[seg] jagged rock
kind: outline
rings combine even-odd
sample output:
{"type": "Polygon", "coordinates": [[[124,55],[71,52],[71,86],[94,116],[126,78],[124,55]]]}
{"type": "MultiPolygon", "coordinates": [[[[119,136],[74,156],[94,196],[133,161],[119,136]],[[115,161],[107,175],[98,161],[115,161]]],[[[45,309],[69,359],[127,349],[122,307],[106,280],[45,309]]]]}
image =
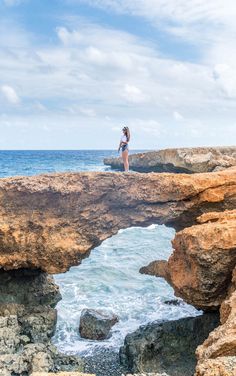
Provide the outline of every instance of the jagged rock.
{"type": "Polygon", "coordinates": [[[138,374],[128,374],[125,376],[169,376],[165,373],[140,373],[138,374]]]}
{"type": "Polygon", "coordinates": [[[29,376],[96,376],[96,375],[82,373],[80,372],[61,372],[55,373],[39,372],[34,372],[29,376]]]}
{"type": "Polygon", "coordinates": [[[25,313],[19,317],[19,321],[21,325],[21,329],[24,333],[33,343],[40,342],[48,342],[55,332],[56,325],[57,319],[57,311],[51,307],[45,306],[38,306],[28,311],[28,313],[25,309],[25,313]]]}
{"type": "Polygon", "coordinates": [[[34,371],[83,370],[83,364],[80,358],[69,356],[59,353],[57,349],[51,344],[50,340],[54,332],[56,323],[56,311],[53,307],[61,298],[58,287],[54,283],[53,278],[39,271],[22,270],[8,271],[0,270],[1,281],[0,292],[0,365],[1,375],[11,376],[20,375],[25,376],[34,371]]]}
{"type": "Polygon", "coordinates": [[[172,243],[174,251],[165,265],[165,273],[159,273],[160,268],[162,272],[162,260],[159,267],[159,261],[154,262],[149,266],[143,268],[143,271],[151,269],[153,275],[164,277],[173,287],[177,296],[179,296],[189,303],[200,309],[206,310],[214,310],[219,308],[222,302],[226,297],[228,288],[232,277],[232,272],[236,264],[236,210],[221,212],[205,213],[197,219],[200,224],[189,227],[177,233],[172,243]]]}
{"type": "MultiPolygon", "coordinates": [[[[183,172],[188,173],[194,173],[218,171],[236,165],[236,146],[230,147],[207,147],[185,148],[181,148],[167,149],[135,154],[130,154],[129,159],[130,169],[135,171],[144,172],[172,172],[179,173],[183,172]]],[[[104,158],[104,164],[111,166],[112,169],[123,170],[123,163],[122,158],[104,158]]]]}
{"type": "Polygon", "coordinates": [[[17,318],[16,316],[10,316],[8,317],[0,317],[0,355],[7,354],[11,354],[15,352],[15,351],[19,349],[21,342],[21,337],[20,335],[21,329],[18,323],[17,318]]]}
{"type": "Polygon", "coordinates": [[[168,263],[166,260],[157,260],[159,261],[154,261],[149,264],[148,265],[148,266],[141,267],[139,271],[142,274],[152,275],[164,278],[168,281],[169,280],[168,263]]]}
{"type": "MultiPolygon", "coordinates": [[[[234,291],[228,299],[224,301],[221,307],[221,325],[211,332],[207,339],[197,349],[196,353],[198,360],[199,370],[203,369],[202,363],[207,364],[209,363],[205,362],[209,359],[218,359],[218,365],[222,357],[230,357],[234,357],[234,366],[236,366],[236,301],[236,291],[234,291]]],[[[225,358],[225,362],[224,367],[226,367],[228,363],[225,358]]]]}
{"type": "Polygon", "coordinates": [[[176,299],[169,299],[171,300],[166,300],[165,299],[164,304],[170,305],[179,306],[183,304],[184,304],[182,300],[176,299]]]}
{"type": "Polygon", "coordinates": [[[0,370],[7,372],[12,376],[16,374],[23,375],[28,374],[32,372],[48,372],[50,371],[55,372],[59,370],[77,370],[81,372],[83,369],[83,362],[79,358],[71,356],[67,356],[67,364],[63,364],[63,360],[65,357],[65,355],[59,353],[55,347],[50,344],[44,344],[40,343],[32,344],[25,345],[21,350],[12,354],[8,354],[0,355],[0,370]]]}
{"type": "Polygon", "coordinates": [[[118,317],[113,314],[104,312],[100,310],[88,309],[84,309],[81,314],[80,320],[79,331],[82,338],[97,340],[102,340],[107,339],[110,335],[110,331],[112,327],[118,322],[118,317]]]}
{"type": "Polygon", "coordinates": [[[206,211],[232,209],[236,207],[236,167],[215,173],[190,175],[182,174],[161,174],[105,173],[99,172],[50,174],[46,175],[0,179],[0,266],[5,269],[32,268],[40,269],[52,274],[66,271],[73,265],[79,264],[82,258],[88,256],[91,249],[97,246],[105,239],[117,233],[119,229],[137,225],[146,226],[153,223],[164,224],[180,229],[196,223],[196,217],[206,211]]]}
{"type": "Polygon", "coordinates": [[[46,305],[54,308],[61,299],[61,295],[58,286],[54,283],[53,277],[49,276],[45,273],[40,272],[40,270],[29,270],[23,269],[8,271],[1,270],[0,271],[0,278],[1,282],[0,287],[0,316],[23,314],[24,310],[26,306],[31,307],[46,305]]]}
{"type": "Polygon", "coordinates": [[[235,376],[236,374],[236,356],[223,357],[222,355],[222,357],[214,359],[209,359],[198,365],[197,364],[195,375],[193,376],[235,376]]]}
{"type": "Polygon", "coordinates": [[[120,359],[122,364],[130,371],[134,373],[141,372],[166,372],[172,376],[188,376],[193,375],[196,363],[195,354],[195,349],[219,323],[219,317],[216,313],[212,313],[192,318],[185,318],[173,321],[151,323],[145,326],[141,327],[133,333],[127,335],[125,339],[124,345],[120,350],[120,359]]]}

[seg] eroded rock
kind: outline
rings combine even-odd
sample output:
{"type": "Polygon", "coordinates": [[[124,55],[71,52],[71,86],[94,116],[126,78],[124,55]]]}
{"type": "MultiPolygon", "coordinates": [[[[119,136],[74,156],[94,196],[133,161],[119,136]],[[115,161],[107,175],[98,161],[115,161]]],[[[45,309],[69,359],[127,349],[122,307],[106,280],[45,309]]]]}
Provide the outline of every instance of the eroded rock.
{"type": "Polygon", "coordinates": [[[215,210],[219,211],[236,207],[236,168],[215,173],[190,175],[182,174],[160,174],[104,173],[100,172],[88,173],[69,173],[0,179],[0,266],[6,270],[24,268],[37,268],[52,274],[66,271],[73,265],[78,265],[83,257],[87,257],[91,249],[99,245],[105,239],[117,233],[119,229],[134,226],[147,226],[154,223],[169,225],[179,229],[196,223],[196,217],[205,212],[215,210]]]}
{"type": "Polygon", "coordinates": [[[34,371],[46,372],[50,371],[67,370],[77,370],[81,371],[83,368],[83,363],[80,358],[69,356],[59,353],[57,349],[51,343],[51,338],[54,333],[57,315],[54,306],[61,298],[58,287],[55,284],[53,278],[39,271],[33,270],[24,270],[6,271],[0,270],[1,285],[0,288],[0,368],[1,374],[8,376],[23,375],[27,375],[34,371]]]}
{"type": "Polygon", "coordinates": [[[34,372],[29,376],[97,376],[93,374],[90,374],[78,372],[61,372],[55,373],[39,372],[34,372]]]}
{"type": "Polygon", "coordinates": [[[232,278],[232,272],[236,264],[236,210],[219,213],[215,212],[202,215],[197,220],[199,224],[185,229],[177,233],[172,243],[174,250],[165,267],[165,273],[162,273],[162,267],[163,261],[157,261],[142,270],[157,276],[165,277],[168,282],[173,286],[176,295],[181,297],[188,303],[193,305],[197,308],[205,310],[214,310],[218,309],[225,298],[232,278]]]}
{"type": "Polygon", "coordinates": [[[97,340],[103,340],[109,338],[111,328],[119,321],[118,316],[114,315],[115,314],[105,312],[100,310],[88,309],[83,309],[81,315],[80,320],[79,331],[82,338],[92,339],[97,340]]]}
{"type": "Polygon", "coordinates": [[[236,356],[230,356],[228,357],[222,357],[214,359],[209,359],[200,364],[196,366],[196,372],[194,376],[235,376],[236,374],[236,356]]]}
{"type": "MultiPolygon", "coordinates": [[[[236,146],[230,147],[207,147],[185,148],[164,149],[164,150],[151,151],[143,153],[131,154],[129,158],[130,169],[135,171],[144,172],[154,172],[195,173],[219,171],[236,165],[236,146]]],[[[104,164],[111,166],[112,169],[123,170],[123,163],[122,158],[104,158],[104,164]]]]}
{"type": "Polygon", "coordinates": [[[124,345],[120,350],[120,355],[121,363],[130,371],[134,373],[143,372],[166,372],[172,376],[188,376],[193,375],[196,362],[195,351],[197,346],[204,341],[207,337],[210,331],[214,329],[219,323],[219,318],[217,314],[213,313],[191,318],[185,318],[173,321],[159,322],[149,324],[140,328],[133,333],[127,335],[125,339],[124,345]]]}

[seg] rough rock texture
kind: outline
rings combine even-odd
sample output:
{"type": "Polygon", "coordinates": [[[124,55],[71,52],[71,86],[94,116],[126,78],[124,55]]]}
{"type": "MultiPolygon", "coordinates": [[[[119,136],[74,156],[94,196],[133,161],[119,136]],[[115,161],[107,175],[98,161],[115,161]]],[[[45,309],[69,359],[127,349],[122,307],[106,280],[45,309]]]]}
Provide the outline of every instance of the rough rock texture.
{"type": "Polygon", "coordinates": [[[85,373],[77,372],[61,372],[55,373],[39,372],[35,372],[30,375],[31,376],[96,376],[93,374],[94,375],[85,373]]]}
{"type": "Polygon", "coordinates": [[[92,339],[97,340],[103,340],[109,338],[111,328],[119,321],[118,316],[113,314],[104,312],[100,310],[88,309],[83,309],[81,315],[80,319],[79,332],[82,338],[92,339]]]}
{"type": "Polygon", "coordinates": [[[0,277],[1,281],[0,292],[0,375],[9,376],[22,375],[26,376],[33,371],[47,371],[69,370],[73,369],[82,371],[84,365],[79,358],[67,356],[58,352],[56,348],[52,345],[50,341],[55,329],[57,315],[54,307],[61,298],[58,288],[54,283],[53,278],[37,270],[20,270],[6,271],[0,270],[0,277]]]}
{"type": "Polygon", "coordinates": [[[125,376],[169,376],[165,373],[140,373],[138,374],[128,374],[125,376]]]}
{"type": "Polygon", "coordinates": [[[153,223],[166,224],[179,229],[196,223],[196,217],[205,212],[217,210],[233,209],[236,205],[236,167],[216,173],[188,175],[184,174],[177,174],[87,173],[69,173],[0,179],[0,265],[6,270],[22,268],[38,268],[51,274],[67,271],[70,266],[79,264],[82,258],[88,256],[91,249],[98,245],[105,239],[115,234],[119,229],[137,225],[146,226],[153,223]]]}
{"type": "Polygon", "coordinates": [[[204,214],[197,218],[198,224],[185,229],[177,233],[173,242],[174,250],[167,263],[155,261],[148,266],[141,269],[141,271],[149,274],[164,277],[174,287],[176,295],[180,296],[189,303],[194,304],[197,308],[201,308],[205,310],[212,310],[220,308],[221,320],[221,325],[211,332],[208,338],[198,348],[196,353],[198,361],[196,372],[196,376],[235,376],[236,358],[236,210],[220,212],[209,212],[204,214]]]}
{"type": "Polygon", "coordinates": [[[58,287],[54,282],[53,278],[45,273],[43,273],[38,270],[29,270],[25,269],[6,271],[0,269],[0,278],[1,282],[0,287],[0,316],[8,315],[23,314],[25,307],[46,306],[55,307],[57,303],[61,300],[61,295],[58,287]]]}
{"type": "MultiPolygon", "coordinates": [[[[209,337],[205,340],[203,344],[198,347],[196,353],[198,360],[198,366],[196,371],[196,375],[200,375],[204,374],[204,369],[208,367],[212,372],[219,369],[225,370],[225,374],[234,375],[236,374],[236,304],[236,291],[234,291],[222,304],[220,309],[221,325],[210,333],[209,337]]],[[[236,268],[233,274],[233,285],[235,282],[236,268]]],[[[218,371],[214,374],[220,374],[218,371]]]]}
{"type": "MultiPolygon", "coordinates": [[[[182,172],[189,173],[210,172],[227,168],[236,165],[236,146],[230,147],[205,147],[189,148],[167,149],[135,154],[130,155],[129,158],[130,169],[135,171],[144,172],[171,172],[180,173],[182,172]]],[[[121,158],[104,158],[104,164],[111,166],[112,169],[123,170],[123,163],[121,158]]]]}
{"type": "Polygon", "coordinates": [[[195,349],[219,323],[219,319],[218,314],[212,313],[192,318],[184,318],[179,320],[163,322],[152,323],[142,327],[133,333],[127,335],[123,346],[120,351],[120,355],[121,363],[126,366],[129,371],[134,372],[166,372],[172,376],[188,376],[193,375],[196,363],[195,354],[195,349]]]}
{"type": "Polygon", "coordinates": [[[196,369],[195,376],[235,376],[236,374],[236,356],[231,357],[231,356],[227,357],[220,357],[215,359],[211,359],[207,360],[202,363],[197,365],[196,369]]]}
{"type": "Polygon", "coordinates": [[[174,250],[166,265],[165,263],[163,268],[163,261],[151,263],[148,267],[142,268],[141,272],[158,276],[164,277],[173,287],[177,296],[181,297],[187,302],[198,308],[205,310],[211,310],[218,309],[223,300],[226,298],[228,288],[231,282],[232,272],[236,264],[236,210],[219,213],[215,212],[202,215],[197,220],[199,224],[185,229],[177,233],[172,243],[174,250]]]}

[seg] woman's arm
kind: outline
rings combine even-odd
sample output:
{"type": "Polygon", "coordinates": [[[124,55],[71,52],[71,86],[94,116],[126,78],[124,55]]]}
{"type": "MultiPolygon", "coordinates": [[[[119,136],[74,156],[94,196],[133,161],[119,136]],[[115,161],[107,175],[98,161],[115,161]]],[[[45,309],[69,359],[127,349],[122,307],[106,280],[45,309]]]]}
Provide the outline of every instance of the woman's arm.
{"type": "Polygon", "coordinates": [[[120,141],[118,149],[118,153],[119,153],[122,143],[122,141],[120,141]]]}

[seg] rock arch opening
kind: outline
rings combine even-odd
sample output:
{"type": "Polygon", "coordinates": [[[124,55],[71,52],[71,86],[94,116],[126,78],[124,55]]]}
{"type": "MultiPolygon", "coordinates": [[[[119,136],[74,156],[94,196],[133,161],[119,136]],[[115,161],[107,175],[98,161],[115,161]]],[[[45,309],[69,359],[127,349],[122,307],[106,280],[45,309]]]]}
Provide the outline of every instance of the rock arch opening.
{"type": "Polygon", "coordinates": [[[85,354],[98,347],[112,347],[117,351],[122,344],[126,335],[134,331],[140,326],[156,320],[171,320],[198,314],[197,310],[180,300],[176,302],[173,290],[164,279],[139,274],[139,269],[143,266],[156,259],[168,259],[172,251],[171,241],[175,233],[174,229],[161,225],[152,225],[145,227],[133,227],[121,230],[115,235],[105,241],[91,252],[90,257],[85,259],[79,267],[73,267],[65,274],[55,275],[55,280],[59,287],[62,295],[62,299],[57,306],[58,316],[57,329],[54,338],[54,342],[62,352],[85,354]],[[101,342],[81,339],[78,332],[80,314],[83,308],[99,309],[112,312],[118,315],[119,321],[112,329],[112,336],[107,340],[101,342]]]}

